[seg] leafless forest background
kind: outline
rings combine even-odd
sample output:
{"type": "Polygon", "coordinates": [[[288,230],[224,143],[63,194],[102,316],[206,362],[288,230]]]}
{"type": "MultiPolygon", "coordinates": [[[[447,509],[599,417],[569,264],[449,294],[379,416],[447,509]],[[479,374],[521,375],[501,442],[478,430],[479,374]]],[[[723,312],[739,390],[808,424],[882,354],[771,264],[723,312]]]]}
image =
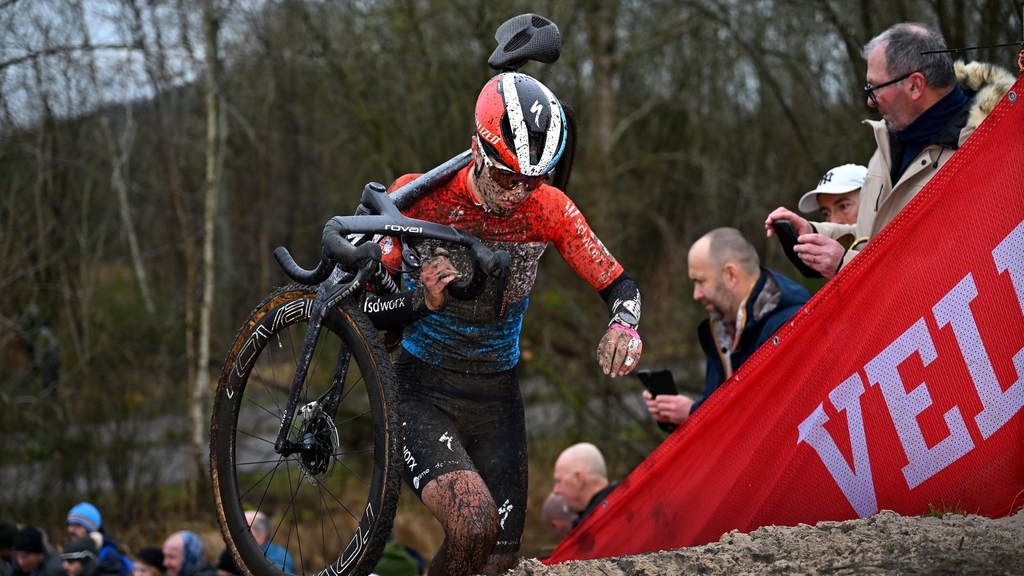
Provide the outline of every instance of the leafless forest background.
{"type": "MultiPolygon", "coordinates": [[[[364,183],[427,170],[468,148],[475,96],[493,72],[486,65],[496,27],[513,15],[534,11],[559,24],[563,55],[554,65],[529,64],[524,70],[548,84],[579,115],[581,143],[569,192],[604,242],[638,282],[643,294],[644,368],[670,367],[685,389],[700,391],[703,379],[694,328],[705,312],[691,301],[684,256],[690,243],[713,226],[735,226],[755,242],[767,264],[793,276],[795,272],[763,234],[764,216],[777,205],[791,205],[830,167],[847,162],[866,163],[874,144],[860,120],[874,116],[863,96],[865,65],[859,49],[872,36],[897,21],[919,20],[941,29],[951,48],[1021,40],[1021,5],[1015,0],[571,0],[485,2],[458,0],[0,0],[0,443],[1,493],[22,493],[15,484],[31,483],[35,497],[0,498],[0,515],[59,527],[69,506],[86,497],[100,505],[110,526],[161,520],[170,510],[212,518],[201,467],[212,386],[229,343],[250,309],[285,278],[272,258],[273,247],[285,245],[308,267],[316,261],[322,224],[332,215],[352,213],[364,183]],[[167,449],[192,446],[190,482],[174,482],[167,449]]],[[[621,398],[639,393],[638,381],[602,376],[593,355],[607,318],[601,300],[554,254],[542,265],[522,336],[527,403],[561,410],[557,431],[535,430],[529,449],[542,486],[558,452],[573,441],[593,441],[606,452],[613,477],[626,475],[663,437],[644,414],[624,410],[621,398]]],[[[963,53],[1013,69],[1017,51],[1005,48],[963,53]]]]}

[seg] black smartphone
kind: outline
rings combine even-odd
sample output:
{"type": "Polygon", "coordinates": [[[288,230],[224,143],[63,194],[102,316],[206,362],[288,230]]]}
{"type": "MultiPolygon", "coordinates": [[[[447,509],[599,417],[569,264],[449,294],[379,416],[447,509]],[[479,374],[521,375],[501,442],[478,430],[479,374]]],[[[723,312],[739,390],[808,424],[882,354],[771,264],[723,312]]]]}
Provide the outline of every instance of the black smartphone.
{"type": "Polygon", "coordinates": [[[644,369],[636,372],[637,377],[639,378],[647,390],[654,396],[661,394],[676,395],[678,391],[670,370],[666,370],[652,371],[648,369],[644,369]]]}
{"type": "Polygon", "coordinates": [[[772,225],[781,242],[791,245],[795,245],[799,236],[798,233],[790,220],[783,219],[781,220],[775,220],[772,225]]]}
{"type": "Polygon", "coordinates": [[[801,260],[798,254],[793,251],[793,247],[797,244],[799,235],[791,221],[784,219],[772,221],[772,227],[781,244],[784,251],[787,257],[804,276],[810,278],[822,278],[820,273],[807,265],[801,260]]]}

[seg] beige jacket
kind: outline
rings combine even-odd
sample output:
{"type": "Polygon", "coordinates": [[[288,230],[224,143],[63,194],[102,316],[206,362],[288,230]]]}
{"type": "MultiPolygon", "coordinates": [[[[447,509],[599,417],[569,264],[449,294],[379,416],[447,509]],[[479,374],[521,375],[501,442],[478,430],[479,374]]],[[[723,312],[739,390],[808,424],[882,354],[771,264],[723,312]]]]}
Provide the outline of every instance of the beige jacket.
{"type": "Polygon", "coordinates": [[[1015,82],[1014,76],[1004,69],[988,64],[975,62],[966,64],[959,60],[955,65],[958,83],[971,99],[968,105],[970,109],[955,146],[949,141],[945,145],[937,143],[928,145],[912,160],[896,183],[890,182],[891,162],[889,134],[883,121],[864,120],[872,129],[878,147],[868,163],[868,172],[861,190],[857,223],[853,225],[815,222],[811,223],[817,232],[836,240],[848,248],[840,265],[840,269],[856,256],[868,240],[876,236],[916,195],[964,143],[1015,82]]]}

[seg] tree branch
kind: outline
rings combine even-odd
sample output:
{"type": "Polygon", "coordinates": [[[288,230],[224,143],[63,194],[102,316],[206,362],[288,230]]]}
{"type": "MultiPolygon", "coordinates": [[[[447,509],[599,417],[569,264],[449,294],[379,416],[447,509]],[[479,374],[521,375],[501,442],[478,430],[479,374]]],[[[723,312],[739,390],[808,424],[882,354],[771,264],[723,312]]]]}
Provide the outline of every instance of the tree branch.
{"type": "MultiPolygon", "coordinates": [[[[140,48],[138,46],[129,44],[85,44],[77,46],[57,46],[44,48],[12,59],[0,62],[0,70],[26,62],[55,55],[58,55],[81,51],[102,50],[135,50],[140,48]]],[[[9,0],[12,2],[17,0],[9,0]]]]}

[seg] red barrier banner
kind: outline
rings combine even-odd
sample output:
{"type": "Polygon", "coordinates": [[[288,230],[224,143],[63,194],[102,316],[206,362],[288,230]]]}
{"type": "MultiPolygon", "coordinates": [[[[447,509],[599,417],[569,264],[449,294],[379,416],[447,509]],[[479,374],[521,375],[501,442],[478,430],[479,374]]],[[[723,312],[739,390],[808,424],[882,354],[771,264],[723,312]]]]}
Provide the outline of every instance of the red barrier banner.
{"type": "Polygon", "coordinates": [[[685,425],[672,434],[582,523],[555,550],[545,563],[625,555],[705,544],[736,528],[745,533],[765,525],[792,525],[870,516],[883,509],[910,516],[952,510],[1001,518],[1024,505],[1024,97],[1024,81],[1019,81],[965,144],[921,192],[837,277],[827,283],[802,310],[715,392],[685,425]]]}

